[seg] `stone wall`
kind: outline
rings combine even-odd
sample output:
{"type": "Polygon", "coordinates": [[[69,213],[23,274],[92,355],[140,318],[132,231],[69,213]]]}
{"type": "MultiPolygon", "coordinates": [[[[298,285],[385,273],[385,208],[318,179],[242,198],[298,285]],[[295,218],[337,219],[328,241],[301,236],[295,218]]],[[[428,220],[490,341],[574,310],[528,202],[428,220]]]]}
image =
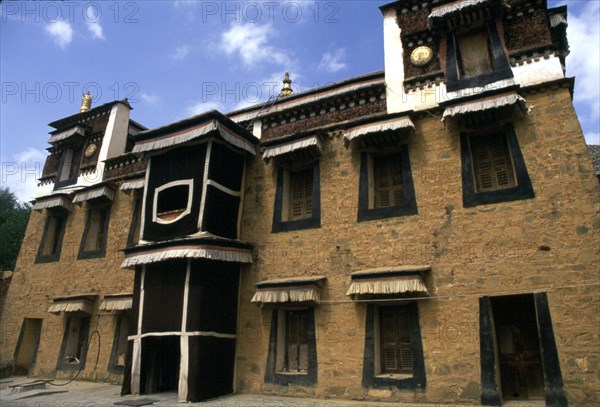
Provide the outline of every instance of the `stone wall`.
{"type": "Polygon", "coordinates": [[[34,377],[65,379],[72,377],[77,371],[62,371],[57,374],[56,367],[64,332],[65,314],[57,315],[47,313],[51,298],[80,294],[94,294],[99,296],[90,324],[89,346],[84,370],[78,375],[81,379],[119,382],[122,376],[109,374],[107,368],[112,348],[116,321],[115,315],[98,311],[101,297],[106,294],[133,292],[133,272],[120,268],[124,256],[121,250],[125,248],[133,210],[133,197],[118,191],[112,203],[106,253],[106,257],[94,259],[78,260],[77,256],[86,220],[86,202],[82,206],[74,205],[68,217],[61,252],[60,261],[42,264],[35,264],[36,254],[40,243],[46,219],[46,212],[32,212],[15,270],[12,284],[7,297],[1,325],[2,339],[0,347],[3,362],[12,360],[22,323],[24,318],[42,318],[42,336],[33,373],[34,377]]]}
{"type": "Polygon", "coordinates": [[[247,172],[241,239],[255,243],[255,264],[243,268],[237,360],[238,392],[411,401],[480,403],[479,297],[489,295],[547,292],[565,388],[571,405],[591,405],[600,402],[596,391],[600,384],[597,372],[599,360],[598,305],[600,298],[597,269],[600,258],[600,192],[568,89],[555,89],[525,94],[532,113],[514,121],[517,137],[537,198],[463,209],[459,129],[441,123],[441,112],[415,118],[416,134],[405,139],[408,146],[419,215],[357,223],[360,150],[352,144],[347,150],[339,134],[326,140],[321,161],[321,228],[271,234],[277,169],[275,163],[266,164],[258,157],[251,161],[247,172]],[[364,269],[409,264],[430,264],[432,269],[425,279],[433,299],[418,301],[427,383],[425,391],[366,389],[361,384],[365,332],[366,304],[351,302],[345,294],[351,282],[349,272],[364,269]],[[327,279],[321,294],[322,303],[315,308],[318,369],[318,383],[311,387],[264,384],[272,306],[259,307],[250,303],[256,282],[274,278],[323,274],[327,279]]]}

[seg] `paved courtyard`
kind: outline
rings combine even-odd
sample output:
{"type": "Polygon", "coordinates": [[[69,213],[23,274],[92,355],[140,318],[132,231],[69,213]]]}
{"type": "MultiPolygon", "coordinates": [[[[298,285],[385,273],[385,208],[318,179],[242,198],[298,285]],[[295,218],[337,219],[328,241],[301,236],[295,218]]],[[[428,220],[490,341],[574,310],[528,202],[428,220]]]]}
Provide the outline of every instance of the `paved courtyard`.
{"type": "MultiPolygon", "coordinates": [[[[120,397],[120,386],[107,384],[76,381],[64,386],[58,386],[46,385],[46,389],[32,390],[15,397],[29,396],[25,398],[13,399],[15,393],[10,393],[10,386],[32,382],[31,378],[19,377],[0,384],[0,406],[29,407],[104,407],[112,406],[119,402],[147,399],[156,400],[153,404],[147,405],[166,407],[181,407],[182,403],[178,403],[176,393],[164,393],[140,396],[120,397]]],[[[457,407],[460,405],[450,404],[402,403],[356,401],[333,399],[319,399],[249,395],[233,395],[198,403],[188,403],[193,406],[210,407],[393,407],[457,407]]],[[[517,402],[504,405],[514,407],[536,407],[544,404],[533,402],[517,402]]],[[[466,403],[459,406],[470,406],[466,403]]]]}

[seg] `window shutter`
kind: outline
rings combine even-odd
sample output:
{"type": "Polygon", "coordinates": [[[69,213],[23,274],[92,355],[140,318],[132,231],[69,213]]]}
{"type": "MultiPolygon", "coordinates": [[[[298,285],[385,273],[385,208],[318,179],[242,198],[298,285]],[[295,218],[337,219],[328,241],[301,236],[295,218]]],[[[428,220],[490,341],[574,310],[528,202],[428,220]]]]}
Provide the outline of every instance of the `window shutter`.
{"type": "Polygon", "coordinates": [[[312,198],[313,170],[309,168],[308,170],[294,171],[290,173],[290,191],[291,195],[290,204],[290,219],[297,219],[310,218],[312,215],[312,198]]]}
{"type": "Polygon", "coordinates": [[[373,159],[373,169],[375,193],[375,207],[384,207],[401,205],[404,201],[402,178],[402,163],[399,155],[390,155],[392,156],[377,157],[373,159]]]}
{"type": "Polygon", "coordinates": [[[465,78],[475,77],[493,70],[491,59],[487,30],[464,35],[457,38],[457,43],[459,51],[461,76],[465,78]]]}
{"type": "Polygon", "coordinates": [[[380,314],[381,359],[382,372],[387,373],[412,373],[413,361],[412,349],[410,335],[410,315],[406,309],[401,308],[382,308],[380,314]]]}
{"type": "Polygon", "coordinates": [[[477,191],[495,190],[515,186],[515,181],[514,172],[507,145],[506,136],[497,134],[489,137],[471,137],[470,141],[473,164],[475,174],[477,191]]]}

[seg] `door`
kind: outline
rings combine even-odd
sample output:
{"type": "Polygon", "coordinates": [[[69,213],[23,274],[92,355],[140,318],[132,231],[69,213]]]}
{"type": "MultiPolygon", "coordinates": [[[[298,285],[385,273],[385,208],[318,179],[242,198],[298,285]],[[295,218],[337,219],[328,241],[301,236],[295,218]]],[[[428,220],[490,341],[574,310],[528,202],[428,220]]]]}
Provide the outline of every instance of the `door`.
{"type": "Polygon", "coordinates": [[[42,319],[24,318],[14,358],[14,375],[28,375],[35,363],[37,353],[41,334],[42,319]]]}

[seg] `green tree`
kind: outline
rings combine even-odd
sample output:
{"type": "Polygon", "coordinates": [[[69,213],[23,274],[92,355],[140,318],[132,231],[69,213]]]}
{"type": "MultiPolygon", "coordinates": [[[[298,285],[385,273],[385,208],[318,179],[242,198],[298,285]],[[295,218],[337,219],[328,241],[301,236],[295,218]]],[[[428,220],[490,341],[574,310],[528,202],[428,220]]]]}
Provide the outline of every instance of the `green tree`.
{"type": "Polygon", "coordinates": [[[14,269],[31,211],[30,205],[24,203],[20,203],[12,192],[7,187],[0,187],[0,271],[5,270],[12,270],[14,269]]]}

